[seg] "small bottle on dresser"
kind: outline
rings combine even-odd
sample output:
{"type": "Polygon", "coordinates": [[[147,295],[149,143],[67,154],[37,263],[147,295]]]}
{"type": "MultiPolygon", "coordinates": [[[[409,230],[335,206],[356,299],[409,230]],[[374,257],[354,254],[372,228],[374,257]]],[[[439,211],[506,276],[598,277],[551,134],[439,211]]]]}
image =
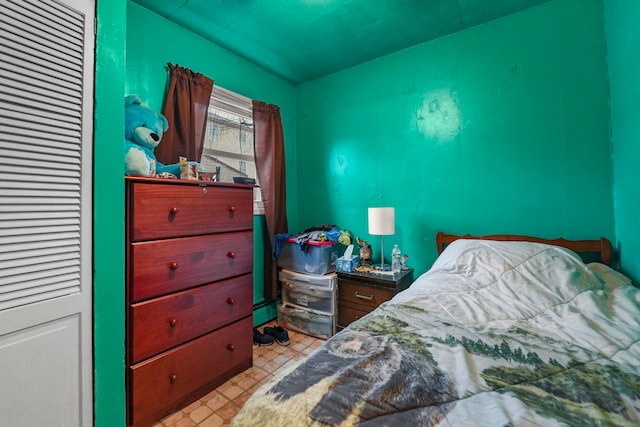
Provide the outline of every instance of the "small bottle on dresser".
{"type": "Polygon", "coordinates": [[[401,271],[401,251],[398,245],[399,244],[395,244],[392,250],[392,260],[391,267],[393,272],[396,273],[401,271]]]}

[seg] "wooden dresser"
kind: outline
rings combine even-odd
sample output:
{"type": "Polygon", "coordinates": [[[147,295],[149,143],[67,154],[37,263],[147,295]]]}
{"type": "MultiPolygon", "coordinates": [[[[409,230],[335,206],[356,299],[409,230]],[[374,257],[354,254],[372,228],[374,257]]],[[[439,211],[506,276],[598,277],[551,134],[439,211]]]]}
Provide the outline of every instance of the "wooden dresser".
{"type": "Polygon", "coordinates": [[[410,286],[413,281],[413,269],[408,269],[392,275],[387,275],[372,273],[348,273],[338,272],[338,310],[337,329],[341,330],[352,322],[374,310],[382,303],[391,299],[394,295],[410,286]]]}
{"type": "Polygon", "coordinates": [[[252,365],[253,255],[253,186],[180,180],[127,177],[126,182],[126,221],[127,385],[128,425],[149,426],[161,418],[183,407],[252,365]]]}

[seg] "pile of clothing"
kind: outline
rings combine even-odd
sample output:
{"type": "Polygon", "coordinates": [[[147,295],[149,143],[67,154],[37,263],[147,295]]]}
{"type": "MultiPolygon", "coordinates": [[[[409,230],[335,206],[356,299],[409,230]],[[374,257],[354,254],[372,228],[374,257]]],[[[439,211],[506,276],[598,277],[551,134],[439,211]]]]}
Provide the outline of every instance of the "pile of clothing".
{"type": "Polygon", "coordinates": [[[301,233],[296,234],[286,233],[282,233],[275,235],[274,254],[274,259],[277,259],[283,243],[287,241],[296,243],[300,245],[302,249],[306,251],[306,246],[309,241],[321,242],[326,241],[337,242],[347,246],[351,243],[352,236],[348,230],[340,230],[335,224],[323,224],[308,228],[301,233]]]}

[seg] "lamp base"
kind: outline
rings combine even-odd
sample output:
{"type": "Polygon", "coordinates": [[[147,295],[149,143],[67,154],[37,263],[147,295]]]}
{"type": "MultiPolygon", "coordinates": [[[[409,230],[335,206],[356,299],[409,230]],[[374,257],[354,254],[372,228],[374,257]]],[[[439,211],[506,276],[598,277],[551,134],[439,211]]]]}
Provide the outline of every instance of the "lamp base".
{"type": "Polygon", "coordinates": [[[376,271],[390,271],[392,270],[390,265],[388,264],[375,264],[374,267],[376,271]]]}

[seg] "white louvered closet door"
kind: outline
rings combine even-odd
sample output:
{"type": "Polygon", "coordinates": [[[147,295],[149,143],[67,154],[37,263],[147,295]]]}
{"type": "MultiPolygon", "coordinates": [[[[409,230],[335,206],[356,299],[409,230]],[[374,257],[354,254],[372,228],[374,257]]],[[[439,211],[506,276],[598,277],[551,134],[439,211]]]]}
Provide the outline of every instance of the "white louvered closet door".
{"type": "Polygon", "coordinates": [[[0,311],[0,425],[16,427],[47,426],[90,426],[93,422],[92,329],[92,154],[94,32],[95,0],[0,0],[0,311]]]}

